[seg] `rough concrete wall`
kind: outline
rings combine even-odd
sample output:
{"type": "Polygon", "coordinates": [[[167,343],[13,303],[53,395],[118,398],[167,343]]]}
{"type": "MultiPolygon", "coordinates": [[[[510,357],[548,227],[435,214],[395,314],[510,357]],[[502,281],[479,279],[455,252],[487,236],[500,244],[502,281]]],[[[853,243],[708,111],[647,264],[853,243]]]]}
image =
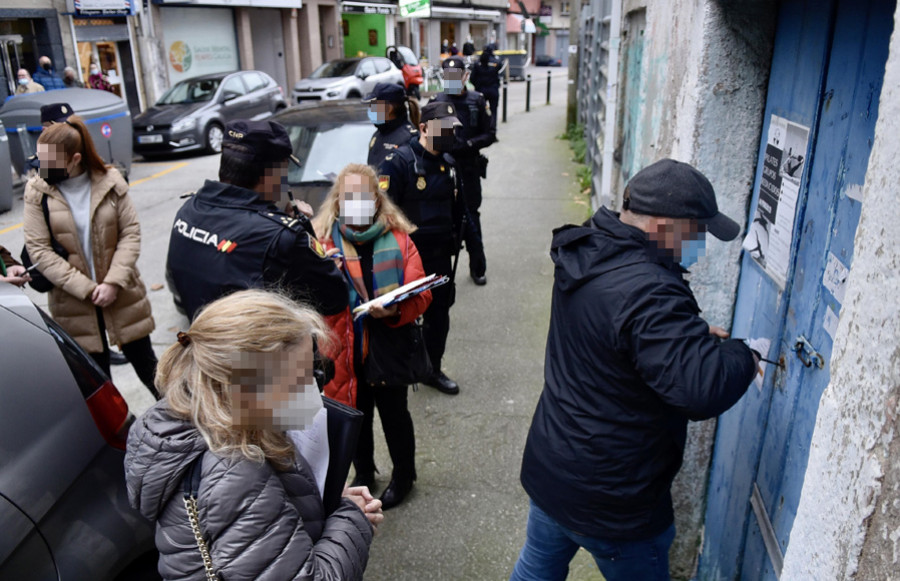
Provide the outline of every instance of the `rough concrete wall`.
{"type": "Polygon", "coordinates": [[[900,24],[895,13],[895,24],[879,107],[879,115],[864,189],[863,208],[855,240],[854,258],[831,361],[831,382],[821,398],[804,485],[784,564],[783,579],[896,579],[900,570],[900,364],[900,350],[897,339],[900,329],[900,312],[896,306],[900,290],[900,239],[897,235],[900,207],[897,203],[896,186],[900,181],[900,166],[896,161],[900,150],[896,137],[900,132],[900,24]]]}
{"type": "MultiPolygon", "coordinates": [[[[647,42],[644,55],[645,94],[641,125],[641,148],[635,157],[641,167],[662,157],[672,157],[693,164],[706,174],[715,186],[720,209],[742,224],[746,221],[761,129],[773,43],[776,8],[775,0],[748,3],[693,0],[647,2],[647,42]]],[[[678,535],[671,551],[671,570],[674,578],[692,578],[702,537],[705,496],[706,487],[716,422],[691,423],[683,467],[673,485],[678,535]]],[[[730,327],[739,270],[739,242],[724,243],[711,239],[708,243],[708,257],[692,269],[691,285],[709,323],[730,327]]],[[[625,10],[635,10],[645,3],[626,1],[625,10]]]]}

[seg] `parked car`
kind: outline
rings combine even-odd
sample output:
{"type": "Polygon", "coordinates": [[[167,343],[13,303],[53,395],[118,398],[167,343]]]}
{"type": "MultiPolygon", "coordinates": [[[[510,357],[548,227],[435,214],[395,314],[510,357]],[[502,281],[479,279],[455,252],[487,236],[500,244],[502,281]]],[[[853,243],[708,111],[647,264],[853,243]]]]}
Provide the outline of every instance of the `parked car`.
{"type": "Polygon", "coordinates": [[[16,287],[0,281],[0,371],[4,376],[0,389],[0,524],[0,579],[58,580],[73,579],[160,579],[155,570],[154,526],[129,506],[124,475],[125,442],[133,417],[126,402],[106,375],[70,336],[16,287]]]}
{"type": "Polygon", "coordinates": [[[289,164],[288,184],[295,199],[306,201],[317,210],[341,169],[350,163],[367,163],[369,143],[375,130],[367,114],[368,107],[359,100],[343,100],[300,104],[281,112],[272,119],[284,125],[292,142],[294,153],[302,165],[289,164]]]}
{"type": "Polygon", "coordinates": [[[296,83],[292,92],[293,103],[301,103],[305,101],[313,101],[360,98],[371,92],[377,83],[393,83],[405,87],[402,72],[387,57],[365,57],[333,60],[321,65],[308,77],[296,83]]]}
{"type": "Polygon", "coordinates": [[[237,71],[239,72],[210,74],[181,81],[170,88],[154,106],[133,119],[134,151],[145,157],[170,153],[204,149],[210,153],[220,153],[225,123],[234,119],[246,119],[261,120],[287,106],[280,86],[266,73],[259,71],[237,71]]]}
{"type": "Polygon", "coordinates": [[[548,55],[538,55],[535,59],[535,66],[545,66],[558,67],[563,65],[561,59],[548,55]]]}

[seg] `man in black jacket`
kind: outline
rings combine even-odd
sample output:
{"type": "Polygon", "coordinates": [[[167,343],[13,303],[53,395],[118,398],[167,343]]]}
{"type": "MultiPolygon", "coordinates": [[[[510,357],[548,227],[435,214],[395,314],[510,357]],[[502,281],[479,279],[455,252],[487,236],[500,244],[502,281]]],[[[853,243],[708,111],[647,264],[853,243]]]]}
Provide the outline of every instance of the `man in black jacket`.
{"type": "Polygon", "coordinates": [[[568,225],[555,231],[550,253],[556,267],[545,363],[545,384],[528,433],[520,479],[531,500],[526,542],[510,580],[565,580],[569,562],[580,545],[592,553],[606,581],[668,579],[668,551],[675,534],[670,486],[681,465],[688,420],[702,420],[720,415],[739,400],[757,372],[758,356],[739,340],[726,340],[727,332],[704,321],[694,297],[682,274],[702,253],[705,232],[727,241],[737,237],[739,225],[718,211],[711,183],[690,165],[666,159],[646,167],[627,184],[621,216],[603,207],[583,226],[568,225]]]}
{"type": "Polygon", "coordinates": [[[201,189],[187,201],[177,213],[170,238],[167,261],[167,279],[176,301],[191,320],[202,306],[228,293],[248,288],[277,288],[308,304],[324,315],[336,314],[347,308],[348,297],[343,276],[316,239],[307,217],[298,212],[286,213],[282,209],[288,200],[285,185],[292,147],[285,129],[277,122],[237,120],[226,125],[218,181],[207,180],[201,189]]]}

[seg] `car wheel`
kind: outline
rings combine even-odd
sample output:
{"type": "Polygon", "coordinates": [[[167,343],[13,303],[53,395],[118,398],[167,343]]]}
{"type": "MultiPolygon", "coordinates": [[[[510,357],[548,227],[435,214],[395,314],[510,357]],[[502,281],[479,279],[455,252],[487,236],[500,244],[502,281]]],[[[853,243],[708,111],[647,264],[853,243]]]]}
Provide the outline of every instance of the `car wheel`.
{"type": "Polygon", "coordinates": [[[352,99],[357,98],[357,99],[361,98],[361,95],[356,91],[355,90],[348,92],[348,93],[346,97],[348,99],[352,99]]]}
{"type": "Polygon", "coordinates": [[[207,152],[214,154],[221,153],[224,134],[223,129],[218,123],[212,123],[207,126],[205,133],[205,144],[207,152]]]}

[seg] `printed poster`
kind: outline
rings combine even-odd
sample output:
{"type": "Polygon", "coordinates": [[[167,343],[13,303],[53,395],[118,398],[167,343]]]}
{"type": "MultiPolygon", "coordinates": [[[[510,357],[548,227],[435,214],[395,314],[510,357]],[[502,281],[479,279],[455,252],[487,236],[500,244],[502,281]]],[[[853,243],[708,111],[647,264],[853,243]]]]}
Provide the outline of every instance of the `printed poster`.
{"type": "Polygon", "coordinates": [[[762,175],[760,179],[756,212],[742,246],[780,287],[784,288],[791,257],[794,225],[809,136],[809,128],[789,121],[773,114],[770,121],[763,163],[762,175]]]}
{"type": "Polygon", "coordinates": [[[167,67],[170,86],[182,80],[206,74],[239,70],[239,62],[232,10],[188,7],[167,7],[160,11],[163,25],[167,67]]]}

